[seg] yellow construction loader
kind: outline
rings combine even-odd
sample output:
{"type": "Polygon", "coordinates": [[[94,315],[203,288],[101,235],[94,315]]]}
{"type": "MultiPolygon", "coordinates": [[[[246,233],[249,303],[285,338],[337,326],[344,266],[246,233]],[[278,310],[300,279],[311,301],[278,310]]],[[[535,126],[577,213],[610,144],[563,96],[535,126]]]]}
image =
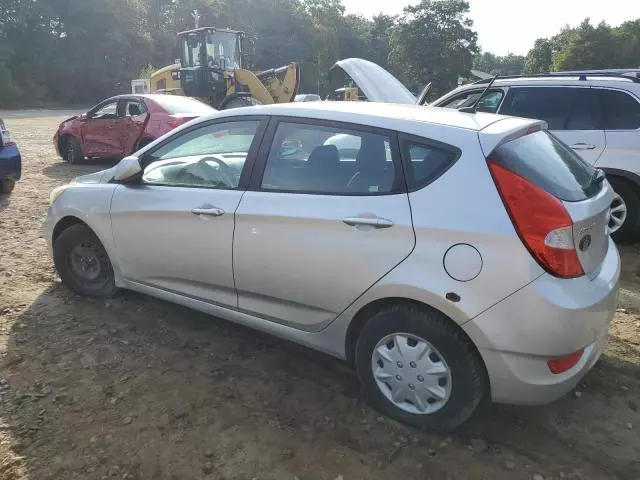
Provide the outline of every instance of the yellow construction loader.
{"type": "Polygon", "coordinates": [[[152,93],[161,93],[196,97],[219,110],[259,104],[287,103],[293,100],[298,91],[300,76],[299,64],[293,63],[283,67],[255,73],[250,69],[254,54],[253,41],[240,31],[210,27],[203,27],[179,33],[180,51],[180,61],[154,72],[150,79],[150,88],[152,93]]]}

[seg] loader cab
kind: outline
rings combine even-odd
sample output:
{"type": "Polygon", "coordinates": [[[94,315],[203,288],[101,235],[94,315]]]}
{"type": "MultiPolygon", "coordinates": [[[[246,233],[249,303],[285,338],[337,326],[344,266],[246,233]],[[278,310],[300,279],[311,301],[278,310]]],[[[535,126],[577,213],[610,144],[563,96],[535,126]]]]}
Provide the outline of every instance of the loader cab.
{"type": "Polygon", "coordinates": [[[226,96],[227,84],[224,73],[243,68],[243,32],[228,30],[219,30],[212,27],[206,27],[179,33],[181,57],[181,66],[179,75],[182,88],[187,96],[211,98],[213,104],[217,104],[226,96]]]}

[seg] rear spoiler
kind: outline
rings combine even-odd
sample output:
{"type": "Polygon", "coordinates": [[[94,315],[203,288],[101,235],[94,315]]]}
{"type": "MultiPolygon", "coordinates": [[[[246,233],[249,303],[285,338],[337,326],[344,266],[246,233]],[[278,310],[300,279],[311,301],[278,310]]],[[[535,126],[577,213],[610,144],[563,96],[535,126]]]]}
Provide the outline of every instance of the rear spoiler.
{"type": "Polygon", "coordinates": [[[484,154],[488,157],[492,151],[501,145],[522,136],[542,130],[546,130],[548,127],[546,122],[538,120],[534,120],[514,117],[506,117],[493,123],[478,132],[480,144],[484,154]]]}

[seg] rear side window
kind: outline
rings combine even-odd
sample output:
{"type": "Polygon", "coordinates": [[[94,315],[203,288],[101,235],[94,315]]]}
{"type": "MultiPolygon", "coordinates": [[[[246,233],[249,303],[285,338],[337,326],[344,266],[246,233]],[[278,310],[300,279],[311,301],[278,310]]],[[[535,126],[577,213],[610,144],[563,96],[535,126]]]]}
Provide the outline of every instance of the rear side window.
{"type": "Polygon", "coordinates": [[[501,114],[527,118],[537,119],[546,121],[550,130],[565,130],[567,123],[573,105],[576,88],[536,87],[529,88],[511,88],[500,111],[501,114]]]}
{"type": "Polygon", "coordinates": [[[636,99],[627,93],[619,91],[600,89],[598,93],[603,114],[604,130],[635,130],[640,128],[640,105],[636,99]]]}
{"type": "Polygon", "coordinates": [[[531,182],[557,198],[567,201],[581,201],[594,195],[601,189],[601,183],[595,181],[595,170],[568,147],[547,131],[539,131],[534,133],[523,136],[499,146],[490,156],[493,162],[510,170],[531,182]]]}
{"type": "Polygon", "coordinates": [[[427,142],[410,139],[401,139],[401,147],[402,155],[405,160],[405,167],[408,186],[409,190],[414,190],[422,187],[434,181],[451,167],[460,155],[460,151],[453,147],[442,145],[435,145],[427,142]]]}

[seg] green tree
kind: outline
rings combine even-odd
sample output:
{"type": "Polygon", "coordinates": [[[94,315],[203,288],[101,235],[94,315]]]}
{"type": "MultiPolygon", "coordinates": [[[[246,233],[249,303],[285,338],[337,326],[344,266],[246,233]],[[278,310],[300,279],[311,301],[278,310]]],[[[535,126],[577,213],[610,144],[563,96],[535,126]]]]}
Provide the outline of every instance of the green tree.
{"type": "Polygon", "coordinates": [[[553,61],[553,53],[552,42],[546,39],[539,39],[535,41],[534,47],[530,50],[525,58],[524,67],[524,73],[533,74],[550,72],[553,61]]]}
{"type": "Polygon", "coordinates": [[[473,68],[493,75],[518,75],[522,73],[524,68],[525,57],[510,53],[505,56],[498,56],[489,52],[485,52],[474,57],[473,68]]]}
{"type": "Polygon", "coordinates": [[[478,53],[477,34],[472,30],[473,22],[468,18],[469,4],[463,0],[423,0],[419,5],[406,7],[396,26],[392,27],[390,41],[390,61],[394,68],[407,83],[417,86],[430,82],[434,83],[432,90],[436,95],[444,93],[456,85],[458,76],[466,76],[471,68],[474,54],[478,53]]]}
{"type": "Polygon", "coordinates": [[[584,69],[611,68],[618,65],[619,59],[617,43],[610,26],[603,22],[596,27],[590,24],[589,19],[585,19],[578,27],[569,31],[563,39],[563,43],[556,40],[559,48],[554,52],[552,69],[556,71],[584,69]]]}

